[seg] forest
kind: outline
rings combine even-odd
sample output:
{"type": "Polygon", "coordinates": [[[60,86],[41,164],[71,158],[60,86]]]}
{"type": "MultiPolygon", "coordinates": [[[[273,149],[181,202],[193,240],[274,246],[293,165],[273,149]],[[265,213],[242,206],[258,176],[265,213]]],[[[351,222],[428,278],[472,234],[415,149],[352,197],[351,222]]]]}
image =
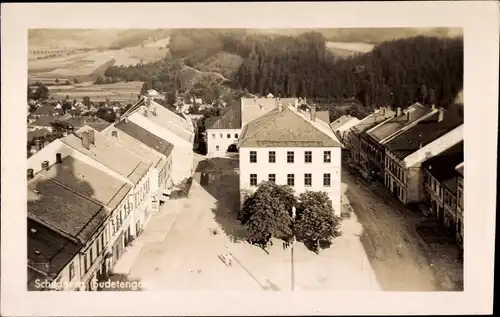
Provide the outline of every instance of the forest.
{"type": "Polygon", "coordinates": [[[463,37],[447,38],[420,36],[388,41],[377,44],[371,52],[352,56],[347,58],[339,58],[326,49],[326,40],[320,32],[310,32],[295,36],[283,36],[255,34],[242,34],[237,30],[208,30],[200,34],[200,30],[182,30],[172,34],[170,49],[171,56],[161,61],[149,64],[125,67],[109,67],[104,74],[111,80],[140,80],[146,82],[145,86],[165,91],[176,89],[191,89],[182,85],[181,71],[186,66],[196,67],[196,63],[221,51],[241,56],[244,61],[230,79],[232,88],[260,95],[272,94],[284,97],[305,97],[321,102],[354,98],[360,101],[364,107],[371,109],[375,107],[397,105],[403,108],[417,101],[426,104],[432,103],[445,108],[452,104],[457,94],[463,88],[463,37]]]}

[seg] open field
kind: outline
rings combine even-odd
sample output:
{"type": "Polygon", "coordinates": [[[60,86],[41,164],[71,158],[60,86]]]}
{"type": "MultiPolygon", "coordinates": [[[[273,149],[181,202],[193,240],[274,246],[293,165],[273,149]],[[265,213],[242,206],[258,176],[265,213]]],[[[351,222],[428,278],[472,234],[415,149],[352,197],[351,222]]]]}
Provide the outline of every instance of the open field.
{"type": "Polygon", "coordinates": [[[149,47],[166,48],[167,46],[170,42],[170,37],[167,37],[148,44],[144,45],[145,47],[149,47]]]}
{"type": "Polygon", "coordinates": [[[208,72],[212,72],[221,73],[225,77],[229,78],[235,73],[236,73],[243,62],[243,58],[238,55],[225,52],[220,52],[216,54],[195,65],[195,68],[201,71],[208,72]]]}
{"type": "Polygon", "coordinates": [[[52,58],[36,60],[28,60],[28,73],[31,81],[52,82],[57,78],[66,80],[76,78],[81,81],[90,80],[95,80],[98,76],[102,76],[107,67],[114,65],[121,66],[137,65],[142,61],[145,63],[157,61],[165,57],[169,49],[158,47],[146,47],[136,46],[117,50],[98,50],[52,58]]]}
{"type": "Polygon", "coordinates": [[[96,85],[87,83],[75,85],[53,86],[48,87],[51,94],[56,100],[64,100],[68,94],[70,99],[81,99],[87,95],[92,101],[104,101],[108,99],[112,101],[119,101],[128,102],[137,100],[137,97],[141,89],[143,83],[136,81],[134,82],[124,82],[109,84],[96,85]]]}
{"type": "Polygon", "coordinates": [[[329,51],[336,55],[341,57],[346,56],[350,56],[356,54],[369,52],[373,50],[374,46],[373,44],[363,43],[356,43],[338,42],[334,42],[328,41],[330,42],[326,42],[326,46],[329,51]]]}

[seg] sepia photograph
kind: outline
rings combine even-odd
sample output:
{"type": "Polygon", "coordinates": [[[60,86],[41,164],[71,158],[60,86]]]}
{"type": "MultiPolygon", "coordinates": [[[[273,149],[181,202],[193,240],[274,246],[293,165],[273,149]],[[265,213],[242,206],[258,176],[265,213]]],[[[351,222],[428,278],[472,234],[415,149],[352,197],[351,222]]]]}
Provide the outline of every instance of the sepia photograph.
{"type": "Polygon", "coordinates": [[[431,28],[342,29],[29,29],[28,34],[28,286],[29,290],[259,290],[270,291],[295,290],[463,291],[463,122],[463,37],[461,29],[431,28]]]}
{"type": "MultiPolygon", "coordinates": [[[[482,101],[467,98],[466,27],[446,24],[414,26],[369,25],[309,27],[291,22],[286,26],[195,25],[150,27],[114,26],[39,27],[26,25],[23,61],[24,90],[15,94],[26,140],[5,133],[2,141],[27,142],[23,157],[15,158],[24,176],[20,184],[24,237],[15,247],[25,256],[26,279],[17,281],[29,295],[81,293],[137,295],[150,292],[227,292],[252,292],[268,294],[315,294],[319,292],[367,292],[371,294],[464,294],[467,245],[473,214],[481,210],[466,200],[465,170],[475,171],[482,166],[471,150],[474,137],[465,135],[482,127],[471,120],[467,109],[478,109],[482,101]]],[[[476,190],[469,179],[467,189],[476,190]]]]}

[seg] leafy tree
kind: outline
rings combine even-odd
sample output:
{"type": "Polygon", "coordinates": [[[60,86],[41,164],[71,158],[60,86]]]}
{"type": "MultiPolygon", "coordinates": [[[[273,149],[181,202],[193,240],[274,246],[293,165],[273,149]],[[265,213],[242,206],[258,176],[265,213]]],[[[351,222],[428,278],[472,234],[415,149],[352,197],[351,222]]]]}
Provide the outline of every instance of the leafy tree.
{"type": "Polygon", "coordinates": [[[331,242],[332,239],[341,235],[340,229],[340,218],[336,217],[330,203],[330,200],[325,192],[316,192],[308,191],[299,195],[299,202],[296,208],[296,217],[293,228],[298,241],[301,241],[305,243],[312,243],[316,251],[319,251],[320,241],[324,241],[331,242]]]}
{"type": "Polygon", "coordinates": [[[248,234],[247,238],[250,243],[259,244],[264,247],[273,237],[277,238],[288,239],[292,236],[292,219],[290,215],[291,209],[287,208],[293,199],[293,189],[290,187],[277,185],[272,182],[262,182],[256,191],[247,198],[246,198],[240,211],[238,217],[242,224],[246,227],[248,234]]]}
{"type": "Polygon", "coordinates": [[[71,85],[71,82],[68,80],[66,80],[65,83],[65,85],[71,85]]]}
{"type": "Polygon", "coordinates": [[[78,84],[79,82],[79,80],[75,77],[73,80],[74,85],[75,84],[78,84]]]}
{"type": "Polygon", "coordinates": [[[104,84],[104,81],[102,77],[100,76],[99,75],[94,83],[95,84],[104,84]]]}
{"type": "Polygon", "coordinates": [[[84,96],[83,99],[82,103],[84,104],[87,109],[89,109],[91,106],[91,102],[89,97],[88,96],[84,96]]]}
{"type": "Polygon", "coordinates": [[[55,81],[56,84],[59,84],[60,80],[59,82],[59,78],[56,78],[55,81]]]}
{"type": "Polygon", "coordinates": [[[36,89],[32,96],[34,100],[38,100],[43,101],[49,99],[50,95],[49,89],[43,84],[40,84],[36,89]]]}
{"type": "Polygon", "coordinates": [[[28,83],[27,90],[27,98],[28,100],[33,99],[33,90],[29,85],[28,83]]]}
{"type": "Polygon", "coordinates": [[[61,138],[64,137],[67,132],[69,127],[69,122],[57,120],[51,123],[52,128],[53,132],[52,130],[53,135],[57,138],[61,138]]]}

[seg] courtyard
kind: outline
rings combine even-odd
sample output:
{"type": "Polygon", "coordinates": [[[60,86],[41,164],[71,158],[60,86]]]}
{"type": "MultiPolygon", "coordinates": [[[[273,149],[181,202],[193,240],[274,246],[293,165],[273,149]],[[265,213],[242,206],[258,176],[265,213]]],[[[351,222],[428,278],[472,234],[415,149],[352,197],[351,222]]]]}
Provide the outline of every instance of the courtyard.
{"type": "Polygon", "coordinates": [[[292,289],[292,277],[294,290],[430,290],[457,290],[459,282],[458,274],[447,273],[446,277],[435,277],[450,270],[458,272],[459,268],[435,255],[434,261],[431,253],[416,236],[409,218],[394,210],[396,206],[391,205],[347,172],[343,176],[343,188],[344,213],[349,214],[342,222],[342,236],[335,239],[331,246],[316,255],[299,242],[294,245],[293,272],[291,248],[284,249],[280,241],[275,240],[272,246],[264,250],[245,242],[245,231],[237,219],[239,193],[237,167],[239,162],[233,158],[214,158],[209,160],[197,155],[195,178],[188,198],[166,201],[158,214],[153,216],[143,233],[127,251],[114,269],[114,279],[139,281],[142,290],[251,290],[288,291],[292,289]],[[231,265],[227,265],[221,260],[220,254],[231,254],[231,265]]]}

